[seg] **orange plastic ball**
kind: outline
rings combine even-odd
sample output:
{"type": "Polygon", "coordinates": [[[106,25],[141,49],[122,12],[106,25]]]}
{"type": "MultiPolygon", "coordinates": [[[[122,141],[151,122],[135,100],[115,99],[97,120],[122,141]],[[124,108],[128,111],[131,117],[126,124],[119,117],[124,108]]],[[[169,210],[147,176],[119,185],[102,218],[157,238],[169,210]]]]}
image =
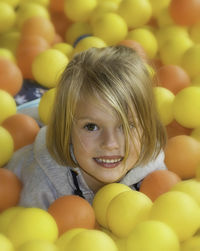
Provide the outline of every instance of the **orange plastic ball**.
{"type": "Polygon", "coordinates": [[[173,185],[174,185],[180,181],[181,181],[181,178],[175,173],[171,171],[167,170],[156,170],[145,177],[141,183],[139,191],[145,194],[153,201],[159,197],[162,194],[169,191],[173,185]]]}
{"type": "Polygon", "coordinates": [[[185,127],[184,127],[181,125],[175,120],[174,119],[171,123],[166,126],[166,129],[168,138],[169,138],[180,135],[190,135],[190,134],[192,131],[193,130],[185,127]]]}
{"type": "Polygon", "coordinates": [[[88,201],[87,201],[81,197],[74,195],[67,195],[59,198],[52,203],[48,209],[48,212],[53,216],[57,223],[59,231],[59,235],[60,235],[69,230],[73,228],[84,228],[91,229],[95,228],[95,215],[94,210],[88,201]]]}
{"type": "Polygon", "coordinates": [[[14,151],[15,151],[25,146],[33,143],[38,132],[39,132],[40,128],[36,121],[36,120],[29,116],[24,114],[16,114],[9,117],[5,120],[3,121],[2,126],[3,127],[8,130],[12,137],[13,137],[14,145],[14,151]]]}
{"type": "Polygon", "coordinates": [[[0,89],[2,89],[6,91],[12,95],[13,96],[15,96],[20,90],[22,86],[23,82],[23,78],[22,73],[18,66],[13,62],[9,60],[1,58],[0,59],[0,89]]]}
{"type": "Polygon", "coordinates": [[[122,45],[123,45],[133,49],[141,56],[141,58],[145,60],[146,62],[147,58],[147,55],[144,49],[141,44],[136,41],[132,40],[125,40],[121,41],[120,43],[117,44],[122,45]]]}
{"type": "Polygon", "coordinates": [[[190,78],[186,71],[184,69],[177,65],[164,65],[158,69],[157,72],[156,77],[158,81],[158,85],[166,88],[173,92],[175,94],[184,88],[189,86],[190,84],[190,78]]]}
{"type": "Polygon", "coordinates": [[[22,37],[19,43],[17,48],[16,55],[17,63],[25,79],[34,79],[32,72],[32,65],[33,61],[37,55],[50,47],[49,43],[42,37],[34,35],[35,36],[30,35],[32,36],[26,36],[22,37]]]}
{"type": "Polygon", "coordinates": [[[10,207],[16,206],[18,204],[22,187],[22,183],[21,182],[15,174],[9,170],[4,168],[0,168],[0,212],[10,207]]]}
{"type": "Polygon", "coordinates": [[[42,37],[50,44],[51,44],[54,38],[55,34],[55,29],[53,23],[48,19],[44,17],[39,16],[35,16],[26,20],[23,24],[22,28],[21,29],[21,33],[22,37],[25,36],[30,36],[37,35],[42,37]]]}
{"type": "Polygon", "coordinates": [[[199,165],[200,161],[200,142],[190,136],[186,135],[179,135],[169,139],[164,150],[165,154],[165,163],[168,169],[173,172],[180,176],[181,179],[187,179],[194,178],[195,176],[196,170],[199,165]]]}
{"type": "Polygon", "coordinates": [[[190,26],[200,21],[200,0],[171,0],[170,4],[169,5],[169,12],[171,17],[176,24],[184,26],[190,26]]]}
{"type": "Polygon", "coordinates": [[[49,7],[50,11],[57,12],[62,12],[64,9],[64,0],[50,0],[49,5],[49,7]]]}

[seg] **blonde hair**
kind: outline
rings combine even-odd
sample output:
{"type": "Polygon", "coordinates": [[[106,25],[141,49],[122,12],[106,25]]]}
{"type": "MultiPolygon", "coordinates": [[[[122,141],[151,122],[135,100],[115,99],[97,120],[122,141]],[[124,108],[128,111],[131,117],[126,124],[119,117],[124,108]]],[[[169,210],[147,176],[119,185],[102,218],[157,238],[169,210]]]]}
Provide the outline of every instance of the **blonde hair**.
{"type": "Polygon", "coordinates": [[[101,97],[116,111],[122,122],[124,130],[125,140],[125,160],[129,152],[129,140],[134,140],[130,131],[129,118],[131,114],[131,120],[134,124],[141,143],[141,150],[137,164],[143,164],[157,156],[165,144],[166,140],[165,130],[158,118],[155,106],[152,88],[153,84],[151,77],[144,62],[134,50],[123,46],[111,46],[104,48],[92,48],[75,55],[66,68],[58,84],[54,107],[47,132],[47,147],[53,158],[59,163],[63,165],[77,166],[72,156],[70,148],[71,142],[71,132],[77,104],[80,99],[88,96],[95,97],[101,97]],[[142,134],[138,133],[142,130],[142,134]]]}

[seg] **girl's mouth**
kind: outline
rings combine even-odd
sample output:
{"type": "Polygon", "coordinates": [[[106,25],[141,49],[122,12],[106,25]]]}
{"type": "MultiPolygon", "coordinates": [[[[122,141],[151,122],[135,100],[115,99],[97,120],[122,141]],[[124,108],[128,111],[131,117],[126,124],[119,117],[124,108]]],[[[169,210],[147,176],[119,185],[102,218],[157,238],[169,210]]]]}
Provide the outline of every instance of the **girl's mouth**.
{"type": "Polygon", "coordinates": [[[94,161],[99,165],[105,168],[114,168],[121,164],[121,162],[123,158],[121,157],[101,157],[97,158],[94,158],[94,161]]]}

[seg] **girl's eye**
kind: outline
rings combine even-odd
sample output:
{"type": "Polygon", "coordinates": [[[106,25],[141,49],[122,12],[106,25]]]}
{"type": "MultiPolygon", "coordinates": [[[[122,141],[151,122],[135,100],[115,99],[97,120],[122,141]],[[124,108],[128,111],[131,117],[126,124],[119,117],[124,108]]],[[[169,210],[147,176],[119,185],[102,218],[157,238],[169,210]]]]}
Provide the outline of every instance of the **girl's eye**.
{"type": "Polygon", "coordinates": [[[89,131],[97,131],[98,130],[98,126],[97,125],[92,123],[88,123],[88,124],[84,126],[85,129],[89,131]]]}

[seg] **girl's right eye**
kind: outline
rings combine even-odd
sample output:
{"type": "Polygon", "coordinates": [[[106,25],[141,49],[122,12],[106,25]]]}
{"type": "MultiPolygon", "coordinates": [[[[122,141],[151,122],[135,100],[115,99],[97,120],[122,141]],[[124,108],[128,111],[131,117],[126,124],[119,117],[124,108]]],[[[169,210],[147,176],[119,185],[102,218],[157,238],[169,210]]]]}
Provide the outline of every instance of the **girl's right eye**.
{"type": "Polygon", "coordinates": [[[84,128],[89,131],[97,131],[99,129],[97,125],[92,123],[89,123],[85,125],[84,128]]]}

